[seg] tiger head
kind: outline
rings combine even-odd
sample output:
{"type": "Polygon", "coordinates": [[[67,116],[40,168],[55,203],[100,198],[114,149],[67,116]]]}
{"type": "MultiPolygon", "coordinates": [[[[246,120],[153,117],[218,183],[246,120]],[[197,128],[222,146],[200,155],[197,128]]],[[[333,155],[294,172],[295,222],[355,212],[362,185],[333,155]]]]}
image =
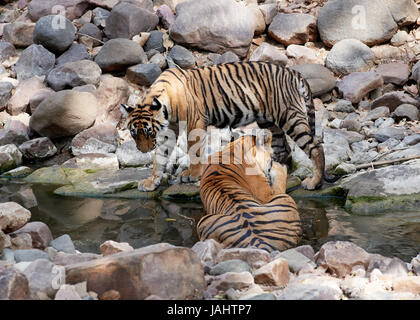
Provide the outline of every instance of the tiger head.
{"type": "Polygon", "coordinates": [[[134,139],[139,150],[144,153],[151,151],[156,148],[158,134],[162,129],[166,129],[169,125],[168,116],[167,105],[165,105],[163,100],[155,96],[148,94],[147,93],[135,109],[122,103],[121,108],[122,113],[127,117],[126,123],[126,127],[130,132],[131,135],[134,139]]]}

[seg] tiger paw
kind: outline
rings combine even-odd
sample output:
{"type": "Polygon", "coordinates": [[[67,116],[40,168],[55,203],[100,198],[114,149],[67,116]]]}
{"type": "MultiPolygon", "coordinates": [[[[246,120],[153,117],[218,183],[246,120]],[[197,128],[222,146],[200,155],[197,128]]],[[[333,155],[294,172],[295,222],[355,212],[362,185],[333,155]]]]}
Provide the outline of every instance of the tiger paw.
{"type": "Polygon", "coordinates": [[[187,169],[180,173],[180,178],[183,183],[194,182],[196,182],[200,180],[200,175],[197,175],[192,173],[191,170],[187,169]]]}
{"type": "Polygon", "coordinates": [[[313,190],[317,189],[321,187],[322,182],[321,182],[317,179],[309,177],[308,177],[301,184],[304,189],[309,190],[313,190]]]}
{"type": "Polygon", "coordinates": [[[144,179],[139,181],[138,186],[138,190],[144,192],[148,192],[156,190],[156,189],[159,185],[159,181],[155,181],[158,179],[149,178],[148,179],[144,179]]]}

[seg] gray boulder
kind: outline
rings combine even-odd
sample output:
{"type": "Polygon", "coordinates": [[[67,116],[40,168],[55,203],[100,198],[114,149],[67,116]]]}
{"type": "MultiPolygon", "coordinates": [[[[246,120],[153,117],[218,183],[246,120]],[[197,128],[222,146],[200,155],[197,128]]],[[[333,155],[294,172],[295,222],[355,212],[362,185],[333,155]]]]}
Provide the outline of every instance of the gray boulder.
{"type": "Polygon", "coordinates": [[[325,64],[328,69],[339,75],[345,75],[353,72],[362,71],[366,71],[373,65],[374,55],[373,51],[367,46],[358,40],[354,39],[345,39],[336,43],[326,57],[325,64]]]}
{"type": "Polygon", "coordinates": [[[19,81],[23,80],[28,79],[34,76],[41,76],[46,75],[54,68],[55,60],[55,55],[43,47],[42,45],[33,44],[24,50],[23,50],[16,64],[15,71],[16,69],[17,78],[19,81]]]}
{"type": "Polygon", "coordinates": [[[41,160],[52,156],[57,153],[57,149],[50,139],[46,137],[42,137],[40,138],[36,138],[25,142],[19,146],[19,150],[21,151],[23,155],[26,159],[35,160],[41,160]]]}
{"type": "Polygon", "coordinates": [[[419,110],[416,106],[409,104],[402,104],[396,108],[392,115],[394,119],[398,120],[397,121],[402,119],[405,118],[408,120],[415,121],[419,120],[419,110]]]}
{"type": "Polygon", "coordinates": [[[398,26],[404,26],[412,24],[416,22],[419,16],[419,11],[416,4],[415,0],[381,0],[387,7],[398,26]]]}
{"type": "Polygon", "coordinates": [[[333,73],[329,70],[320,64],[301,64],[291,67],[295,70],[301,73],[306,80],[307,80],[309,84],[314,97],[322,95],[329,92],[334,88],[336,84],[336,80],[333,73]]]}
{"type": "Polygon", "coordinates": [[[3,40],[12,43],[15,47],[24,48],[30,46],[33,42],[33,36],[35,25],[34,23],[20,22],[17,21],[12,23],[5,25],[3,31],[3,40]]]}
{"type": "Polygon", "coordinates": [[[136,42],[131,40],[125,39],[111,39],[105,43],[95,58],[95,61],[100,67],[104,72],[125,70],[127,67],[141,63],[147,63],[147,58],[141,46],[136,42]]]}
{"type": "Polygon", "coordinates": [[[337,83],[338,90],[343,96],[343,98],[348,100],[353,103],[357,103],[361,101],[368,93],[382,86],[384,82],[380,74],[373,72],[354,72],[344,77],[341,81],[337,83]]]}
{"type": "Polygon", "coordinates": [[[36,22],[42,17],[47,15],[56,14],[62,14],[71,21],[78,18],[83,15],[87,8],[89,4],[86,0],[32,0],[28,5],[28,14],[31,20],[36,22]]]}
{"type": "Polygon", "coordinates": [[[388,9],[381,0],[330,0],[320,9],[318,17],[318,28],[321,38],[325,45],[330,47],[344,39],[356,39],[370,46],[386,42],[391,39],[398,29],[393,17],[388,9]]]}
{"type": "Polygon", "coordinates": [[[190,68],[194,67],[195,63],[195,59],[191,52],[185,48],[179,45],[175,45],[171,50],[168,55],[168,60],[171,60],[180,67],[183,68],[190,68]]]}
{"type": "Polygon", "coordinates": [[[74,43],[69,48],[69,49],[59,56],[56,61],[56,66],[58,67],[64,65],[65,63],[78,61],[83,60],[92,60],[92,58],[89,54],[86,49],[82,44],[74,43]]]}
{"type": "Polygon", "coordinates": [[[177,15],[169,31],[170,36],[176,43],[198,48],[214,52],[221,53],[229,50],[241,57],[246,56],[254,34],[255,26],[253,13],[242,5],[233,0],[215,0],[211,1],[203,0],[186,1],[179,4],[176,8],[177,15]]]}
{"type": "Polygon", "coordinates": [[[115,5],[106,21],[105,33],[109,39],[122,38],[130,39],[141,32],[147,32],[153,30],[159,22],[159,18],[152,12],[128,2],[123,1],[115,5]]]}
{"type": "Polygon", "coordinates": [[[6,107],[12,95],[13,85],[9,82],[0,82],[0,108],[2,108],[6,107]]]}
{"type": "Polygon", "coordinates": [[[71,21],[60,15],[49,15],[43,17],[39,19],[35,26],[33,40],[35,44],[40,44],[48,50],[56,54],[61,54],[69,48],[75,38],[75,34],[76,30],[71,21]]]}
{"type": "Polygon", "coordinates": [[[10,57],[16,55],[16,50],[13,44],[9,42],[3,41],[1,42],[0,43],[0,62],[2,62],[9,58],[10,57]]]}
{"type": "Polygon", "coordinates": [[[313,42],[318,38],[316,17],[308,14],[291,13],[291,14],[278,13],[274,18],[268,29],[268,35],[280,43],[286,46],[293,44],[299,45],[308,42],[313,42]]]}
{"type": "Polygon", "coordinates": [[[411,104],[417,107],[420,107],[420,103],[418,100],[414,98],[402,91],[391,91],[378,98],[373,101],[371,105],[371,109],[374,109],[381,106],[385,106],[388,107],[391,112],[392,112],[399,106],[403,104],[411,104]]]}
{"type": "Polygon", "coordinates": [[[138,84],[142,86],[150,86],[158,78],[161,73],[160,67],[156,64],[151,63],[149,64],[139,64],[128,68],[126,73],[127,79],[134,83],[138,84]]]}
{"type": "Polygon", "coordinates": [[[81,60],[74,62],[69,62],[61,66],[54,69],[48,74],[47,78],[47,82],[50,87],[56,91],[60,91],[61,90],[89,84],[97,85],[99,83],[102,72],[98,64],[90,60],[81,60]]]}

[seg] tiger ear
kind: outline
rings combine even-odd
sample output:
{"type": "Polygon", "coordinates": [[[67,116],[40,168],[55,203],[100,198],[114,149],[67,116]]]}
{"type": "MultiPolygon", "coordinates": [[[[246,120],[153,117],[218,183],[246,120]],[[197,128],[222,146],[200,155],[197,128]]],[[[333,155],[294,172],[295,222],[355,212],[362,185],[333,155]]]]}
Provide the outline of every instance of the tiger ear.
{"type": "Polygon", "coordinates": [[[124,104],[121,104],[120,107],[121,112],[124,117],[128,117],[128,116],[134,109],[134,108],[124,104]]]}
{"type": "Polygon", "coordinates": [[[160,110],[162,106],[161,102],[155,97],[153,100],[152,105],[151,103],[151,107],[150,109],[154,111],[160,110]]]}

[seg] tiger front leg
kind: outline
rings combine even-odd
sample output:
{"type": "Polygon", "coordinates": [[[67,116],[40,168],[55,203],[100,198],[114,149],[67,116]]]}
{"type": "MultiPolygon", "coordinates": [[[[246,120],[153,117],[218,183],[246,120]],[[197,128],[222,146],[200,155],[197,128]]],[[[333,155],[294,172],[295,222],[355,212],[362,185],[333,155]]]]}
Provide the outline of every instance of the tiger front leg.
{"type": "Polygon", "coordinates": [[[325,163],[324,153],[322,145],[317,143],[317,144],[312,145],[308,152],[309,156],[313,163],[314,167],[313,176],[311,177],[307,177],[302,183],[303,188],[309,190],[314,190],[322,186],[322,182],[325,163]]]}

